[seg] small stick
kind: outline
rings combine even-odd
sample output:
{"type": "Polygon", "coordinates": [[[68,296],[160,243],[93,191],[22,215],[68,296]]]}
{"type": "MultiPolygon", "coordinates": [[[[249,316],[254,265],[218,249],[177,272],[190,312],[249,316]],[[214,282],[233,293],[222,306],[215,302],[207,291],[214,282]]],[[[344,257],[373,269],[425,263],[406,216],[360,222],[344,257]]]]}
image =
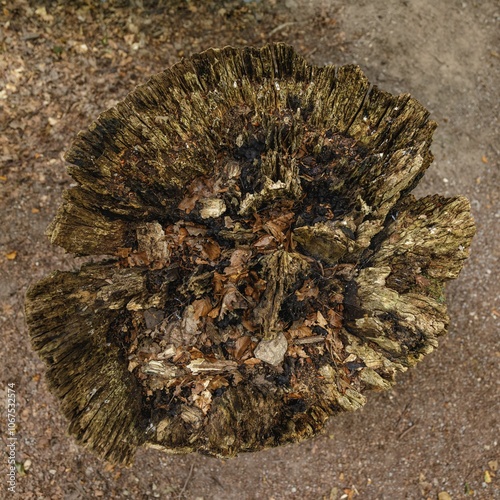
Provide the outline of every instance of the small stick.
{"type": "Polygon", "coordinates": [[[294,22],[286,22],[282,24],[279,25],[269,32],[268,37],[269,37],[286,28],[293,25],[299,24],[303,24],[305,22],[300,22],[296,21],[294,22]]]}
{"type": "Polygon", "coordinates": [[[177,498],[180,499],[181,499],[184,494],[188,484],[191,478],[193,472],[194,466],[194,460],[192,463],[187,477],[182,488],[179,493],[177,498]]]}
{"type": "Polygon", "coordinates": [[[321,342],[325,340],[325,337],[320,335],[316,335],[318,336],[312,336],[296,339],[294,340],[294,344],[308,344],[321,342]]]}
{"type": "Polygon", "coordinates": [[[417,423],[414,424],[410,426],[406,429],[398,436],[398,440],[400,440],[401,439],[413,429],[417,426],[417,423]]]}

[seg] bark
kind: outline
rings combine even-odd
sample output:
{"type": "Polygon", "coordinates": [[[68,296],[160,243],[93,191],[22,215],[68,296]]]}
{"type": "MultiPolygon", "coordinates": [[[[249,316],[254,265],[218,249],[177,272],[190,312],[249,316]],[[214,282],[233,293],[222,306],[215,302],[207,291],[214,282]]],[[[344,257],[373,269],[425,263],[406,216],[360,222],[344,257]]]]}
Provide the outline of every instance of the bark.
{"type": "Polygon", "coordinates": [[[458,277],[475,230],[466,198],[431,196],[418,200],[409,194],[431,163],[430,143],[435,125],[425,108],[408,95],[393,96],[372,86],[357,66],[319,68],[308,64],[289,47],[279,44],[257,49],[211,49],[152,77],[78,136],[66,155],[78,186],[69,190],[48,232],[52,242],[77,255],[111,255],[112,260],[86,265],[76,272],[57,272],[34,285],[27,294],[26,313],[33,346],[46,363],[49,382],[77,440],[112,462],[129,463],[137,446],[144,444],[175,453],[198,451],[224,457],[304,439],[318,433],[331,415],[363,406],[367,389],[387,390],[396,376],[434,350],[448,325],[443,289],[445,280],[458,277]]]}

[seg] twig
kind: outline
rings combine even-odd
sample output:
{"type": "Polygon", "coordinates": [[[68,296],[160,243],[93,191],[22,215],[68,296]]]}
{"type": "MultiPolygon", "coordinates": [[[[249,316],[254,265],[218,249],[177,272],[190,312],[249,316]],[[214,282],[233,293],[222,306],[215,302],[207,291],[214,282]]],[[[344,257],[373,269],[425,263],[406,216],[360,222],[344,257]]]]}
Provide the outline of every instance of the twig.
{"type": "Polygon", "coordinates": [[[269,32],[268,37],[270,37],[275,34],[284,29],[290,26],[298,24],[303,24],[304,22],[305,21],[300,22],[297,21],[293,22],[286,22],[279,25],[269,32]]]}
{"type": "Polygon", "coordinates": [[[318,49],[318,47],[314,47],[314,48],[305,54],[306,59],[308,57],[309,57],[315,53],[318,49]]]}
{"type": "Polygon", "coordinates": [[[322,342],[326,339],[325,338],[324,336],[319,335],[317,336],[311,336],[302,338],[294,339],[294,344],[300,345],[303,344],[308,344],[322,342]]]}
{"type": "Polygon", "coordinates": [[[417,423],[414,424],[410,426],[402,432],[400,434],[397,439],[400,440],[413,429],[419,424],[417,423]]]}
{"type": "Polygon", "coordinates": [[[184,494],[188,484],[191,478],[193,472],[194,466],[194,462],[192,462],[188,475],[181,490],[180,491],[177,498],[180,499],[181,499],[184,494]]]}
{"type": "Polygon", "coordinates": [[[401,412],[398,419],[397,420],[394,425],[394,429],[396,430],[403,416],[408,409],[411,403],[407,403],[401,412]]]}
{"type": "Polygon", "coordinates": [[[500,152],[492,143],[488,143],[488,145],[496,154],[500,156],[500,152]]]}

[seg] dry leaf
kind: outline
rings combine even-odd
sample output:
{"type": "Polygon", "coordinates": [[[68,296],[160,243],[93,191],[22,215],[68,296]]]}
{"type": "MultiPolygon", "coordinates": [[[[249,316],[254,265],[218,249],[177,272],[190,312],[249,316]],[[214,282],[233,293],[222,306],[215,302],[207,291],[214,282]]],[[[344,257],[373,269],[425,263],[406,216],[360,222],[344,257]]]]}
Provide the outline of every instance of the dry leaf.
{"type": "Polygon", "coordinates": [[[313,335],[313,332],[311,328],[307,326],[303,325],[300,326],[294,329],[290,329],[289,332],[290,333],[292,338],[303,338],[308,337],[313,335]]]}
{"type": "Polygon", "coordinates": [[[118,257],[124,258],[128,258],[132,250],[132,248],[118,248],[115,252],[118,257]]]}
{"type": "Polygon", "coordinates": [[[186,228],[182,227],[181,227],[178,232],[178,244],[181,245],[182,245],[184,241],[189,235],[189,234],[186,228]]]}
{"type": "Polygon", "coordinates": [[[285,239],[285,233],[289,228],[291,223],[295,217],[294,213],[289,212],[274,219],[265,223],[264,227],[278,242],[282,243],[285,239]]]}
{"type": "Polygon", "coordinates": [[[298,357],[303,358],[308,358],[309,356],[300,345],[289,345],[287,351],[287,355],[296,358],[298,357]]]}
{"type": "Polygon", "coordinates": [[[182,201],[178,204],[178,208],[184,211],[189,214],[195,207],[197,201],[201,198],[207,196],[210,192],[207,179],[200,177],[194,179],[192,183],[188,187],[186,195],[182,201]]]}
{"type": "Polygon", "coordinates": [[[236,340],[234,353],[234,357],[237,359],[241,359],[251,342],[251,338],[248,336],[242,336],[236,340]]]}
{"type": "Polygon", "coordinates": [[[226,280],[227,282],[227,277],[215,271],[213,277],[213,286],[214,294],[218,295],[219,294],[221,293],[225,285],[226,280]]]}
{"type": "Polygon", "coordinates": [[[216,375],[216,376],[210,378],[210,382],[206,389],[208,389],[213,391],[223,387],[228,387],[229,385],[229,381],[224,377],[220,375],[216,375]]]}
{"type": "Polygon", "coordinates": [[[232,311],[235,309],[248,309],[248,303],[244,297],[237,289],[234,285],[228,284],[225,290],[225,293],[223,298],[219,316],[219,319],[222,319],[228,311],[232,311]]]}
{"type": "Polygon", "coordinates": [[[328,321],[328,322],[332,327],[337,329],[342,327],[342,322],[343,316],[332,309],[328,309],[327,313],[328,321]]]}
{"type": "Polygon", "coordinates": [[[219,316],[221,308],[220,306],[213,308],[208,314],[208,318],[209,317],[213,319],[217,318],[219,316]]]}
{"type": "Polygon", "coordinates": [[[17,256],[17,251],[11,251],[5,255],[8,261],[9,260],[15,260],[17,256]]]}
{"type": "Polygon", "coordinates": [[[261,361],[261,360],[257,358],[253,357],[254,358],[250,358],[244,361],[244,364],[248,366],[254,366],[262,362],[261,361]]]}
{"type": "Polygon", "coordinates": [[[202,351],[201,351],[195,347],[191,347],[189,350],[190,355],[192,360],[196,359],[200,359],[205,357],[205,356],[202,351]]]}
{"type": "Polygon", "coordinates": [[[316,319],[317,325],[318,325],[324,328],[328,325],[328,323],[327,321],[320,311],[317,311],[316,319]]]}
{"type": "Polygon", "coordinates": [[[307,297],[316,298],[319,294],[319,290],[318,288],[311,279],[306,280],[301,288],[295,292],[298,301],[303,301],[307,297]]]}
{"type": "Polygon", "coordinates": [[[210,239],[203,245],[202,250],[202,255],[212,261],[214,261],[218,259],[221,253],[221,249],[218,243],[210,239]]]}
{"type": "Polygon", "coordinates": [[[276,241],[273,236],[269,234],[264,234],[252,245],[258,248],[261,248],[266,247],[272,245],[276,246],[276,241]]]}
{"type": "Polygon", "coordinates": [[[224,274],[227,276],[231,276],[240,274],[245,267],[252,254],[252,251],[248,249],[238,248],[232,254],[230,260],[230,265],[224,269],[224,274]]]}
{"type": "Polygon", "coordinates": [[[246,319],[242,319],[242,324],[245,328],[246,329],[251,332],[255,332],[257,329],[257,328],[250,320],[246,319]]]}
{"type": "Polygon", "coordinates": [[[237,386],[243,379],[243,375],[238,371],[236,371],[232,373],[232,382],[234,386],[237,386]]]}
{"type": "Polygon", "coordinates": [[[192,305],[194,310],[194,317],[197,321],[201,317],[207,316],[212,310],[212,305],[210,299],[207,297],[193,301],[192,305]]]}
{"type": "Polygon", "coordinates": [[[198,224],[195,224],[191,222],[187,221],[184,226],[190,236],[202,236],[206,235],[207,232],[207,228],[198,224]]]}

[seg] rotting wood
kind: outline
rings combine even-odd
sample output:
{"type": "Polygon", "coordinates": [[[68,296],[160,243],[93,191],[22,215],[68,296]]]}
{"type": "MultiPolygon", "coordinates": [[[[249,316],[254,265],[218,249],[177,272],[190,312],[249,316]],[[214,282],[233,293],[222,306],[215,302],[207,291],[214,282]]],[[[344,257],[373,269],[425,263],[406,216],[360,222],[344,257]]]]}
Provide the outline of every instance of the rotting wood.
{"type": "Polygon", "coordinates": [[[129,464],[137,447],[143,444],[175,453],[197,451],[223,457],[305,439],[319,432],[330,415],[362,407],[367,389],[388,390],[397,372],[405,371],[434,349],[448,324],[443,292],[444,282],[459,275],[475,230],[466,198],[430,196],[417,200],[409,194],[433,160],[429,149],[435,124],[425,109],[409,95],[393,96],[371,85],[357,66],[319,68],[308,64],[289,47],[278,43],[259,49],[213,49],[188,59],[155,76],[79,134],[66,156],[78,185],[65,193],[63,204],[48,230],[52,242],[77,255],[109,255],[111,260],[84,265],[78,272],[55,272],[30,288],[26,302],[26,314],[33,346],[47,365],[47,378],[76,439],[110,461],[129,464]]]}

